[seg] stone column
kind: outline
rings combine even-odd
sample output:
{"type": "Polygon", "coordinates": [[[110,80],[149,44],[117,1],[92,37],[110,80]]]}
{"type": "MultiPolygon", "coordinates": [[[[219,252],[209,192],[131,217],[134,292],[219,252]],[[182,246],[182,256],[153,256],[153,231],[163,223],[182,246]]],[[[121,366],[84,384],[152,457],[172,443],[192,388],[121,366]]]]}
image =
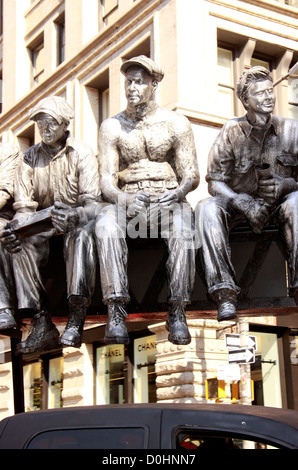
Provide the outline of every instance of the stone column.
{"type": "Polygon", "coordinates": [[[206,402],[206,397],[205,380],[209,378],[213,378],[217,376],[217,368],[218,364],[223,362],[227,363],[228,359],[228,353],[224,341],[224,335],[221,340],[216,338],[216,330],[232,324],[228,322],[221,322],[220,324],[215,320],[198,319],[200,320],[189,320],[188,324],[192,340],[190,344],[185,346],[179,345],[174,345],[167,340],[168,334],[164,322],[150,326],[148,327],[156,336],[157,349],[156,364],[156,372],[157,402],[206,402]]]}
{"type": "Polygon", "coordinates": [[[69,347],[63,349],[64,362],[63,371],[63,390],[62,394],[63,402],[63,407],[78,406],[86,406],[93,405],[93,345],[83,343],[80,349],[69,347]]]}

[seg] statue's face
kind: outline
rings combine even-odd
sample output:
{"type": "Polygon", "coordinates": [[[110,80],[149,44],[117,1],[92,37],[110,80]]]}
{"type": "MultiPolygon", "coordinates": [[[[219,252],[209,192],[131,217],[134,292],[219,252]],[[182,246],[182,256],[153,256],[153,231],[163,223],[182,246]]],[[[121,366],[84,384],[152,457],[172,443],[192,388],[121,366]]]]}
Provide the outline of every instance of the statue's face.
{"type": "Polygon", "coordinates": [[[59,124],[56,119],[49,115],[45,113],[40,113],[37,118],[37,124],[40,134],[41,138],[44,143],[50,147],[55,145],[62,140],[65,139],[65,135],[67,126],[66,123],[59,124]]]}
{"type": "Polygon", "coordinates": [[[153,82],[152,78],[147,74],[145,70],[140,67],[130,67],[126,73],[125,84],[125,91],[127,100],[129,104],[136,106],[143,104],[147,104],[151,101],[153,93],[157,87],[153,82]]]}
{"type": "Polygon", "coordinates": [[[246,97],[245,103],[246,109],[248,109],[255,112],[255,113],[268,114],[272,113],[275,105],[275,100],[276,100],[273,88],[273,83],[269,80],[262,81],[258,81],[251,85],[251,86],[248,90],[247,99],[246,97]]]}

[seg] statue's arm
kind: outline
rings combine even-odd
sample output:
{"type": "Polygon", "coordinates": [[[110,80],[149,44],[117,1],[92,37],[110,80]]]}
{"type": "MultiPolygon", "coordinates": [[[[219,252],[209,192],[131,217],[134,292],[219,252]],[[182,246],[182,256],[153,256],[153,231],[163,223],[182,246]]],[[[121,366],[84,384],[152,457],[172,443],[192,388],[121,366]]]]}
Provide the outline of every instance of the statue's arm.
{"type": "Polygon", "coordinates": [[[35,212],[38,206],[38,202],[34,201],[33,176],[33,166],[29,164],[26,159],[26,154],[21,160],[16,170],[14,181],[14,201],[13,207],[17,214],[26,214],[30,213],[35,212]]]}
{"type": "Polygon", "coordinates": [[[184,116],[177,116],[176,129],[175,161],[177,171],[180,178],[179,186],[179,190],[181,194],[181,200],[184,199],[187,194],[197,188],[200,181],[200,177],[197,154],[195,145],[194,136],[190,123],[184,116]]]}
{"type": "Polygon", "coordinates": [[[0,209],[2,209],[13,195],[14,191],[14,180],[16,169],[19,163],[21,156],[19,149],[15,146],[7,144],[4,144],[4,148],[3,153],[0,159],[0,172],[1,176],[0,187],[0,209]]]}
{"type": "Polygon", "coordinates": [[[101,125],[99,133],[99,149],[98,156],[100,179],[100,183],[102,194],[104,200],[113,203],[117,203],[119,196],[123,196],[123,192],[119,189],[118,184],[119,162],[119,153],[117,144],[118,142],[118,135],[119,129],[117,120],[113,119],[107,119],[101,125]]]}

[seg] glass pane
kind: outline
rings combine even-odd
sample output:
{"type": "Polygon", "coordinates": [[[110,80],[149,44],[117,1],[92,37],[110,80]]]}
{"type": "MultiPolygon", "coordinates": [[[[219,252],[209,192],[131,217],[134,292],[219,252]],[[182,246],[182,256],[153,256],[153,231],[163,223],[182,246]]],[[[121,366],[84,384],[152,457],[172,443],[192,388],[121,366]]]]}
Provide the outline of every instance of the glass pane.
{"type": "Polygon", "coordinates": [[[59,357],[49,361],[49,377],[48,400],[48,408],[59,408],[63,406],[62,400],[63,380],[62,382],[63,364],[63,357],[59,357]]]}
{"type": "Polygon", "coordinates": [[[112,345],[96,349],[96,404],[120,404],[125,402],[124,389],[124,345],[112,345]]]}
{"type": "Polygon", "coordinates": [[[23,369],[24,377],[24,393],[25,407],[25,411],[32,411],[39,410],[41,406],[41,362],[37,362],[31,364],[25,365],[23,369]]]}
{"type": "Polygon", "coordinates": [[[269,62],[267,61],[262,60],[254,58],[252,58],[251,61],[251,67],[258,66],[262,66],[269,70],[270,66],[269,62]]]}
{"type": "Polygon", "coordinates": [[[30,449],[139,449],[144,447],[144,437],[145,433],[143,428],[102,428],[94,429],[69,429],[45,432],[38,435],[32,439],[27,448],[30,449]]]}
{"type": "Polygon", "coordinates": [[[292,104],[297,104],[298,106],[298,76],[288,77],[288,102],[292,104]]]}
{"type": "Polygon", "coordinates": [[[276,407],[282,407],[279,360],[278,350],[277,335],[272,333],[255,332],[253,333],[257,338],[257,349],[255,353],[256,357],[255,363],[251,365],[251,378],[254,382],[255,402],[256,405],[260,405],[276,407]]]}
{"type": "Polygon", "coordinates": [[[136,339],[134,342],[134,382],[135,386],[134,391],[134,403],[152,403],[156,402],[156,386],[155,382],[156,376],[155,371],[156,349],[156,336],[154,335],[136,339]]]}
{"type": "Polygon", "coordinates": [[[294,119],[298,120],[298,105],[292,105],[290,104],[288,108],[288,117],[294,119]]]}
{"type": "Polygon", "coordinates": [[[218,112],[223,116],[227,116],[232,117],[234,114],[234,96],[233,89],[227,88],[220,86],[218,88],[218,112]]]}
{"type": "Polygon", "coordinates": [[[218,64],[217,71],[218,77],[217,82],[222,85],[232,86],[232,88],[234,83],[233,76],[233,55],[232,51],[220,48],[218,48],[218,64]]]}

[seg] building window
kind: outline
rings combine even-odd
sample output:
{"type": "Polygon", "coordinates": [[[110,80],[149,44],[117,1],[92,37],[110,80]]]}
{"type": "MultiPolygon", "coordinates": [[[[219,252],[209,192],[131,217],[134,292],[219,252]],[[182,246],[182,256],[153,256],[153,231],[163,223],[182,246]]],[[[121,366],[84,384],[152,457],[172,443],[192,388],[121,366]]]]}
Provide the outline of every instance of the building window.
{"type": "Polygon", "coordinates": [[[43,40],[41,44],[40,42],[35,48],[31,49],[32,58],[33,74],[33,79],[36,84],[38,84],[39,83],[44,72],[45,60],[44,49],[44,45],[43,40]]]}
{"type": "Polygon", "coordinates": [[[288,82],[288,115],[289,117],[297,120],[298,118],[298,74],[297,76],[289,77],[288,82]]]}
{"type": "Polygon", "coordinates": [[[97,346],[95,355],[96,359],[96,404],[146,403],[151,402],[156,402],[155,368],[156,346],[156,338],[154,334],[134,339],[128,346],[120,345],[97,346]]]}
{"type": "Polygon", "coordinates": [[[155,383],[156,377],[155,369],[156,353],[156,337],[151,335],[151,336],[139,338],[134,341],[134,403],[152,403],[156,402],[156,387],[155,383]]]}
{"type": "Polygon", "coordinates": [[[57,30],[57,66],[64,62],[65,58],[65,23],[64,14],[63,17],[59,19],[56,24],[57,30]]]}
{"type": "Polygon", "coordinates": [[[33,411],[42,409],[59,408],[63,406],[62,401],[63,379],[63,356],[52,357],[44,356],[40,360],[33,362],[24,365],[23,369],[24,385],[24,393],[25,411],[33,411]]]}
{"type": "Polygon", "coordinates": [[[251,63],[251,67],[257,66],[261,66],[264,67],[268,70],[270,70],[270,63],[267,61],[253,57],[252,56],[251,63]]]}
{"type": "Polygon", "coordinates": [[[21,151],[24,153],[32,146],[34,145],[35,141],[35,126],[31,124],[24,130],[19,134],[17,136],[17,143],[21,151]]]}
{"type": "Polygon", "coordinates": [[[230,116],[234,115],[234,108],[235,110],[234,101],[234,83],[233,60],[233,51],[231,50],[218,47],[217,62],[218,86],[218,100],[219,112],[223,112],[230,116]]]}

